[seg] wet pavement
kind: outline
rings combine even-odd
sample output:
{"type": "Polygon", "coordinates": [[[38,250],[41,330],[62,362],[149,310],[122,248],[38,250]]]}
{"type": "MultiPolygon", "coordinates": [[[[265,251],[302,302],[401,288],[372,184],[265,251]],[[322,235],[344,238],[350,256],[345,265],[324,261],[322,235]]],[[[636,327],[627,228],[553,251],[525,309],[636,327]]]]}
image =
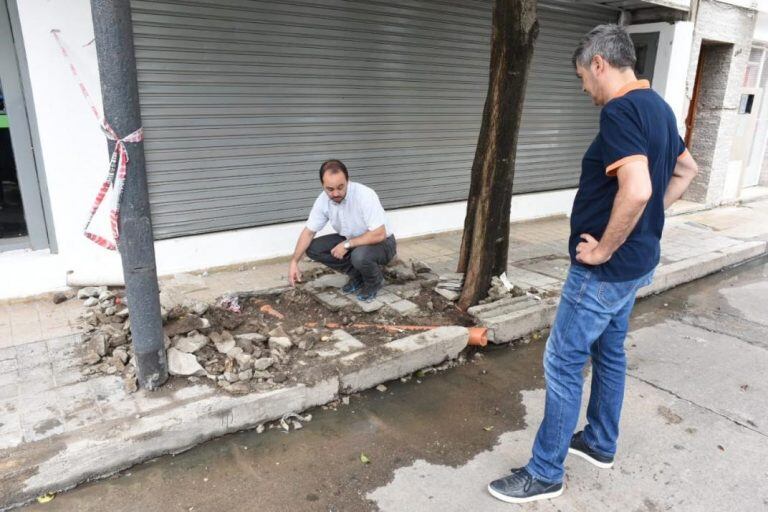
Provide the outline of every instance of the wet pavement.
{"type": "MultiPolygon", "coordinates": [[[[27,510],[129,511],[140,510],[186,511],[411,511],[518,510],[489,497],[484,488],[488,480],[526,462],[543,407],[542,339],[509,347],[489,347],[479,359],[470,356],[467,364],[438,373],[387,384],[386,392],[373,390],[352,398],[349,405],[340,405],[336,411],[317,409],[303,429],[286,434],[275,429],[259,434],[253,431],[226,436],[175,456],[169,456],[135,467],[103,481],[86,484],[43,505],[28,506],[27,510]],[[361,453],[371,462],[361,463],[361,453]]],[[[556,500],[518,508],[525,510],[725,510],[768,510],[768,414],[765,410],[768,388],[765,372],[768,356],[768,260],[763,259],[638,302],[627,344],[629,367],[620,452],[615,469],[600,471],[579,460],[567,460],[566,493],[556,500]]]]}

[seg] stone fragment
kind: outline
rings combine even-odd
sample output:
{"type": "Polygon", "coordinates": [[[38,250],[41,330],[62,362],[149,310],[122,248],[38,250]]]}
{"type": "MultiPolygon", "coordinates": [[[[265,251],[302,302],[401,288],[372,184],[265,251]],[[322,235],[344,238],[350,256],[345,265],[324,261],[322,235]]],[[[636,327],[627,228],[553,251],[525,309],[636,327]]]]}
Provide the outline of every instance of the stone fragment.
{"type": "Polygon", "coordinates": [[[234,347],[225,354],[230,358],[234,360],[239,356],[244,354],[243,350],[239,347],[234,347]]]}
{"type": "Polygon", "coordinates": [[[279,326],[273,329],[269,332],[269,337],[283,337],[287,338],[289,337],[281,325],[279,325],[279,326]]]}
{"type": "Polygon", "coordinates": [[[427,264],[419,260],[411,260],[411,266],[413,270],[416,274],[428,273],[432,272],[431,267],[427,264]]]}
{"type": "Polygon", "coordinates": [[[253,371],[251,370],[245,370],[238,373],[238,377],[240,381],[248,381],[252,379],[253,375],[253,371]]]}
{"type": "Polygon", "coordinates": [[[191,334],[180,339],[174,344],[175,348],[183,352],[190,353],[196,352],[208,344],[208,337],[199,333],[191,334]]]}
{"type": "Polygon", "coordinates": [[[269,349],[288,350],[294,345],[288,337],[269,337],[269,349]]]}
{"type": "Polygon", "coordinates": [[[165,334],[172,337],[178,334],[186,334],[194,330],[201,330],[210,327],[210,323],[205,319],[192,315],[187,315],[176,319],[170,320],[164,327],[165,334]]]}
{"type": "Polygon", "coordinates": [[[261,343],[267,341],[267,336],[256,332],[252,333],[247,333],[239,334],[235,335],[235,341],[248,341],[254,343],[261,343]]]}
{"type": "Polygon", "coordinates": [[[124,308],[120,310],[119,310],[114,314],[117,316],[123,318],[127,318],[129,315],[129,310],[128,308],[124,308]]]}
{"type": "Polygon", "coordinates": [[[90,350],[102,357],[106,354],[107,348],[107,340],[105,335],[99,333],[92,336],[88,342],[88,350],[90,350]]]}
{"type": "Polygon", "coordinates": [[[89,365],[93,365],[98,363],[101,359],[101,357],[94,351],[88,351],[85,355],[83,359],[84,363],[89,365]]]}
{"type": "Polygon", "coordinates": [[[77,299],[97,298],[102,291],[106,291],[106,287],[85,287],[78,290],[77,295],[77,299]]]}
{"type": "Polygon", "coordinates": [[[388,388],[384,385],[382,384],[380,384],[376,386],[376,389],[380,392],[386,392],[388,388]]]}
{"type": "Polygon", "coordinates": [[[451,290],[442,288],[435,288],[435,292],[442,296],[450,301],[455,301],[459,298],[460,294],[458,291],[451,290]]]}
{"type": "Polygon", "coordinates": [[[375,299],[371,301],[367,302],[354,299],[354,303],[365,313],[369,313],[377,311],[386,305],[380,301],[375,299]]]}
{"type": "Polygon", "coordinates": [[[128,394],[135,393],[138,389],[138,384],[137,379],[135,375],[129,375],[124,377],[124,389],[128,394]]]}
{"type": "Polygon", "coordinates": [[[118,348],[113,351],[113,357],[117,358],[119,360],[124,364],[127,363],[128,359],[128,355],[126,351],[122,348],[118,348]]]}
{"type": "Polygon", "coordinates": [[[316,290],[322,290],[330,288],[335,288],[337,289],[342,287],[348,282],[348,277],[343,274],[334,273],[321,276],[314,280],[307,283],[307,287],[316,290]]]}
{"type": "Polygon", "coordinates": [[[114,293],[108,290],[104,290],[99,293],[98,298],[99,302],[111,299],[115,297],[114,293]]]}
{"type": "Polygon", "coordinates": [[[389,304],[389,307],[401,315],[409,315],[415,313],[419,311],[418,305],[408,300],[403,299],[399,301],[389,304]]]}
{"type": "Polygon", "coordinates": [[[53,295],[53,296],[52,300],[54,304],[58,304],[62,303],[66,301],[70,298],[65,292],[58,292],[53,295]]]}
{"type": "Polygon", "coordinates": [[[233,372],[224,372],[223,377],[227,382],[232,383],[239,381],[239,378],[237,373],[233,372]]]}
{"type": "Polygon", "coordinates": [[[245,394],[250,391],[250,387],[248,383],[244,382],[236,382],[238,383],[229,384],[223,388],[233,394],[245,394]]]}
{"type": "Polygon", "coordinates": [[[225,354],[232,350],[237,345],[234,339],[228,331],[224,331],[221,335],[217,337],[218,341],[212,337],[214,339],[214,343],[218,352],[225,354]]]}
{"type": "Polygon", "coordinates": [[[245,370],[250,369],[252,365],[253,359],[250,354],[242,353],[234,357],[236,361],[241,370],[245,370]]]}
{"type": "Polygon", "coordinates": [[[83,306],[88,307],[93,307],[99,304],[98,299],[91,297],[92,298],[88,298],[83,302],[83,306]]]}
{"type": "Polygon", "coordinates": [[[169,374],[180,376],[187,376],[196,375],[200,376],[205,375],[205,370],[199,363],[193,354],[183,352],[172,347],[167,352],[169,374]]]}
{"type": "Polygon", "coordinates": [[[338,311],[341,309],[350,305],[350,301],[345,297],[341,296],[334,292],[325,292],[314,294],[315,298],[331,311],[338,311]]]}
{"type": "Polygon", "coordinates": [[[260,358],[255,360],[252,365],[254,370],[261,371],[265,370],[273,365],[275,361],[273,358],[268,357],[264,358],[260,358]]]}
{"type": "Polygon", "coordinates": [[[117,311],[115,307],[113,306],[109,307],[107,307],[104,311],[105,314],[109,316],[111,316],[115,315],[116,311],[117,311]]]}

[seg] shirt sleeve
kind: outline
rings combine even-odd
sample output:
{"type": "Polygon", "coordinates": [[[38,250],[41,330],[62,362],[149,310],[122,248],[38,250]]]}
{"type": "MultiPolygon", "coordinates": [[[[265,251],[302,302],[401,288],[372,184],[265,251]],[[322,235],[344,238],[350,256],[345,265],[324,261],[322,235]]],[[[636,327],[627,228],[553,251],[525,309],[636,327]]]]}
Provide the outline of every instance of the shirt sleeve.
{"type": "Polygon", "coordinates": [[[363,209],[364,222],[368,230],[372,231],[386,224],[386,215],[378,196],[374,191],[371,191],[370,197],[365,202],[363,209]]]}
{"type": "Polygon", "coordinates": [[[314,232],[319,232],[325,227],[329,220],[328,214],[326,210],[326,201],[322,194],[315,200],[306,224],[306,228],[314,232]]]}
{"type": "Polygon", "coordinates": [[[676,154],[678,159],[683,157],[684,155],[688,153],[688,149],[686,148],[685,143],[682,137],[678,135],[678,146],[676,154]]]}
{"type": "Polygon", "coordinates": [[[648,161],[647,146],[647,140],[641,126],[637,115],[627,109],[619,107],[605,107],[601,113],[600,122],[600,134],[602,139],[603,161],[607,176],[614,176],[620,166],[633,161],[648,161]]]}

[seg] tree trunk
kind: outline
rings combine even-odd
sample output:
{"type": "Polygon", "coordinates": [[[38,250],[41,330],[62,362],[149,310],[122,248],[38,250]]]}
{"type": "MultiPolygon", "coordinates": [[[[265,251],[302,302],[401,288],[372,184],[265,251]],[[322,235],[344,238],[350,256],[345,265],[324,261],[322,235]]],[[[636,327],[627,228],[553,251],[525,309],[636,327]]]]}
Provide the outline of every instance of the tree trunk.
{"type": "Polygon", "coordinates": [[[472,169],[471,182],[460,255],[457,271],[466,274],[458,306],[465,310],[486,296],[492,277],[506,271],[509,239],[509,222],[517,140],[529,67],[538,30],[535,9],[537,0],[494,0],[493,12],[489,85],[484,110],[482,124],[472,169]]]}

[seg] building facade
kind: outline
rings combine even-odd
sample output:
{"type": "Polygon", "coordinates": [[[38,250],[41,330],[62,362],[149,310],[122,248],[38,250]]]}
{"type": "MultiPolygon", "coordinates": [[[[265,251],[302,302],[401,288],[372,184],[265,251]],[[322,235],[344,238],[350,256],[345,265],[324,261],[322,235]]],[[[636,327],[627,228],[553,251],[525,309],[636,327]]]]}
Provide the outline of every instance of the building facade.
{"type": "MultiPolygon", "coordinates": [[[[345,160],[353,177],[377,190],[400,238],[462,228],[470,171],[487,88],[491,1],[401,0],[391,2],[320,0],[281,2],[253,0],[130,1],[158,270],[162,275],[288,255],[319,187],[316,167],[328,157],[345,160]]],[[[597,130],[599,111],[582,92],[571,66],[571,54],[580,37],[598,23],[619,22],[627,24],[639,50],[638,70],[673,107],[682,131],[692,131],[692,152],[706,167],[691,196],[712,205],[726,197],[735,109],[752,45],[757,6],[708,1],[597,1],[539,0],[540,29],[527,88],[518,148],[512,220],[568,214],[575,191],[582,155],[597,130]],[[694,87],[700,60],[724,82],[694,87]],[[696,89],[701,102],[691,127],[686,121],[696,89]]],[[[105,140],[51,32],[56,29],[94,102],[100,106],[99,78],[89,1],[0,0],[9,27],[0,43],[0,74],[10,123],[17,184],[27,235],[0,241],[0,298],[30,295],[66,286],[90,283],[119,284],[123,278],[118,254],[99,248],[83,236],[83,223],[108,166],[105,140]]],[[[106,218],[97,218],[98,229],[106,230],[106,218]]]]}

